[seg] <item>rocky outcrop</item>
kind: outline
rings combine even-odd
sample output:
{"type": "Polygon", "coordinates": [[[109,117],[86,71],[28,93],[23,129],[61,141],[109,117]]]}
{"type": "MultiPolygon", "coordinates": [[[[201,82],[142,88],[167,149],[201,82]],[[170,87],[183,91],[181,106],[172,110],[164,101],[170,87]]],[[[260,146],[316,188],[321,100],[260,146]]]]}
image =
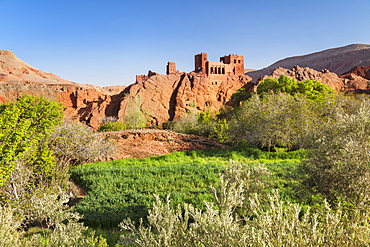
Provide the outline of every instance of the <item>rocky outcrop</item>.
{"type": "Polygon", "coordinates": [[[353,75],[359,76],[365,79],[370,80],[370,66],[356,66],[349,71],[345,73],[340,76],[342,78],[347,78],[353,75]]]}
{"type": "Polygon", "coordinates": [[[68,118],[76,119],[89,125],[95,128],[99,126],[104,118],[108,116],[112,116],[117,117],[120,101],[119,92],[126,87],[114,87],[102,88],[90,85],[71,82],[63,79],[50,73],[46,73],[31,66],[18,58],[11,51],[0,51],[0,102],[4,103],[14,101],[23,94],[35,96],[40,96],[63,103],[65,110],[65,116],[68,118]]]}
{"type": "Polygon", "coordinates": [[[182,73],[167,75],[153,75],[144,81],[140,81],[131,85],[122,93],[125,97],[122,101],[118,115],[122,116],[130,109],[132,102],[138,102],[141,110],[152,124],[159,126],[166,122],[178,119],[182,115],[186,112],[197,110],[204,111],[206,110],[215,111],[220,109],[222,105],[227,104],[231,96],[238,89],[246,85],[252,79],[247,76],[206,76],[193,72],[189,73],[182,73]]]}
{"type": "Polygon", "coordinates": [[[345,91],[345,84],[344,80],[334,73],[330,72],[327,70],[317,71],[313,69],[306,67],[303,68],[298,66],[295,66],[291,69],[280,68],[282,67],[277,68],[269,75],[264,76],[260,77],[257,83],[268,78],[278,78],[282,75],[285,75],[298,81],[315,80],[320,82],[326,84],[337,91],[345,91]]]}
{"type": "Polygon", "coordinates": [[[186,112],[196,110],[205,110],[216,111],[229,101],[232,94],[249,82],[251,78],[245,75],[218,75],[208,76],[194,72],[188,73],[176,73],[168,75],[160,75],[151,71],[146,77],[127,87],[119,86],[102,88],[90,85],[71,82],[60,78],[52,74],[38,70],[19,59],[11,51],[0,51],[0,102],[15,101],[20,95],[25,94],[44,97],[64,103],[66,117],[76,119],[95,128],[99,127],[103,120],[109,116],[120,120],[129,111],[133,109],[133,104],[137,104],[142,114],[154,125],[161,127],[163,123],[176,119],[186,112]]]}
{"type": "MultiPolygon", "coordinates": [[[[231,95],[244,86],[247,92],[253,92],[258,85],[252,82],[252,78],[248,76],[254,73],[272,74],[266,77],[277,78],[284,75],[300,80],[315,80],[327,84],[332,88],[338,91],[348,91],[365,92],[370,89],[369,82],[369,67],[358,67],[352,71],[346,67],[356,64],[366,64],[370,59],[370,45],[352,45],[346,47],[328,50],[320,53],[283,60],[282,64],[287,65],[294,64],[289,68],[272,68],[280,63],[269,67],[270,73],[266,73],[267,70],[249,72],[248,75],[228,73],[211,73],[199,72],[181,73],[176,70],[174,63],[170,64],[172,68],[166,76],[151,72],[147,75],[137,77],[137,82],[129,86],[99,87],[67,81],[52,74],[41,71],[29,65],[18,58],[11,51],[0,51],[0,102],[15,101],[20,95],[25,94],[44,97],[64,103],[66,117],[76,119],[97,129],[105,118],[111,117],[122,121],[124,115],[136,108],[153,125],[161,127],[164,123],[177,119],[187,112],[192,111],[218,111],[224,104],[230,104],[231,95]],[[299,61],[322,68],[318,70],[306,67],[293,66],[299,61]],[[329,69],[349,71],[346,75],[339,77],[329,69]]],[[[215,66],[224,66],[228,64],[216,62],[209,62],[215,66]]],[[[263,76],[260,80],[267,78],[263,76]]]]}
{"type": "Polygon", "coordinates": [[[332,49],[326,50],[306,55],[300,56],[291,57],[278,61],[271,65],[266,68],[259,70],[246,73],[253,78],[253,81],[257,81],[260,76],[271,74],[273,70],[279,67],[290,69],[297,65],[303,67],[308,67],[320,71],[326,69],[337,74],[343,74],[351,69],[356,66],[370,66],[370,45],[364,44],[354,44],[346,46],[332,49]]]}
{"type": "Polygon", "coordinates": [[[268,78],[278,78],[282,75],[285,75],[298,81],[315,80],[328,85],[330,87],[339,92],[345,92],[366,93],[370,88],[370,81],[356,74],[366,75],[366,66],[365,68],[350,70],[354,73],[350,73],[340,76],[327,70],[317,71],[313,69],[307,67],[303,68],[295,65],[292,69],[277,68],[269,75],[260,77],[256,84],[257,85],[262,81],[268,78]]]}

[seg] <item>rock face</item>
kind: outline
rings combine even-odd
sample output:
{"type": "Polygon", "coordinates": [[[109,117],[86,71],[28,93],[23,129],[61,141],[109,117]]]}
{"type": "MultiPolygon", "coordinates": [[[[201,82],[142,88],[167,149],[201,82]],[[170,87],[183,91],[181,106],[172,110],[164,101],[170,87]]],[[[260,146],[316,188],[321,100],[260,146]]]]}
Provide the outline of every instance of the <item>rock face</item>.
{"type": "Polygon", "coordinates": [[[295,79],[299,81],[311,80],[315,80],[328,85],[330,87],[339,92],[344,92],[367,93],[370,88],[370,81],[362,76],[366,76],[369,71],[367,68],[370,68],[370,67],[358,67],[353,69],[350,73],[340,76],[327,70],[317,71],[313,69],[307,67],[303,68],[295,65],[292,69],[277,68],[269,75],[260,77],[256,84],[256,87],[262,81],[268,78],[278,78],[282,75],[285,75],[291,78],[295,79]]]}
{"type": "Polygon", "coordinates": [[[278,61],[266,68],[259,70],[246,73],[253,78],[253,81],[255,81],[262,76],[271,74],[273,70],[279,67],[290,69],[297,65],[303,67],[308,67],[320,71],[326,69],[337,74],[342,74],[347,72],[354,67],[359,66],[370,66],[370,45],[364,44],[354,44],[346,46],[332,49],[326,50],[306,55],[300,56],[291,57],[278,61]]]}
{"type": "Polygon", "coordinates": [[[269,75],[264,76],[260,77],[257,83],[268,78],[278,78],[282,75],[285,75],[298,81],[312,80],[316,80],[322,83],[326,84],[337,91],[345,91],[345,84],[344,80],[334,73],[330,72],[327,70],[317,71],[313,69],[306,67],[303,68],[295,65],[292,69],[286,69],[281,67],[277,68],[269,75]]]}
{"type": "Polygon", "coordinates": [[[223,104],[227,104],[231,96],[238,89],[246,85],[251,80],[248,76],[240,75],[226,76],[228,77],[215,79],[193,72],[189,73],[182,73],[167,75],[155,75],[150,77],[144,81],[138,82],[127,87],[123,94],[127,96],[122,100],[118,115],[123,116],[130,108],[133,101],[139,102],[141,110],[152,124],[159,126],[166,122],[175,120],[186,112],[190,111],[199,110],[203,111],[208,110],[212,111],[219,110],[223,104]]]}
{"type": "Polygon", "coordinates": [[[368,80],[370,80],[370,66],[356,66],[349,71],[341,75],[342,78],[346,78],[352,74],[353,75],[359,76],[368,80]]]}
{"type": "Polygon", "coordinates": [[[228,102],[231,96],[238,89],[246,85],[252,79],[244,74],[244,57],[239,55],[230,55],[222,57],[220,62],[211,62],[207,60],[207,53],[197,54],[198,61],[195,65],[199,67],[197,72],[181,73],[176,68],[176,64],[171,61],[168,65],[167,75],[161,75],[150,71],[146,76],[137,76],[137,82],[127,87],[110,87],[102,88],[90,85],[71,82],[60,78],[52,74],[41,71],[29,65],[18,58],[11,51],[0,51],[0,102],[15,101],[21,94],[28,94],[34,96],[43,96],[63,103],[65,107],[65,115],[69,118],[74,118],[95,128],[99,127],[103,120],[109,116],[120,120],[129,111],[133,109],[133,103],[137,104],[142,114],[154,125],[161,127],[163,123],[176,119],[186,112],[196,110],[206,110],[215,111],[228,102]]]}
{"type": "Polygon", "coordinates": [[[116,92],[124,90],[124,86],[120,90],[116,88],[108,88],[106,89],[90,85],[80,84],[68,81],[61,78],[50,73],[46,73],[33,67],[19,59],[11,52],[2,50],[0,53],[0,102],[4,103],[14,101],[23,94],[35,96],[43,96],[49,99],[58,101],[64,104],[66,117],[76,119],[89,125],[96,128],[100,125],[102,120],[107,116],[112,116],[117,117],[120,98],[116,92]]]}

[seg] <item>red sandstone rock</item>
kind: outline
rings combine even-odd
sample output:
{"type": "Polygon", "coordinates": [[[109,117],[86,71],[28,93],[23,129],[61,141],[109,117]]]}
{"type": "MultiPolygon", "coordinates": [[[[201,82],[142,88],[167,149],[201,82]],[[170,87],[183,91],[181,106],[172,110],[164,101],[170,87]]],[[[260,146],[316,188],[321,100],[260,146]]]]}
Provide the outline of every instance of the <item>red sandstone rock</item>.
{"type": "Polygon", "coordinates": [[[212,148],[228,148],[230,147],[219,143],[214,139],[192,135],[182,134],[169,131],[148,129],[143,129],[141,130],[131,130],[111,132],[107,132],[106,135],[114,141],[116,148],[115,152],[108,157],[104,157],[103,160],[117,160],[127,158],[142,158],[167,154],[174,152],[181,151],[198,150],[212,148]]]}
{"type": "Polygon", "coordinates": [[[155,75],[144,81],[130,85],[123,93],[125,96],[121,103],[120,111],[118,115],[122,117],[130,107],[130,103],[134,97],[139,101],[141,110],[153,124],[160,126],[164,123],[178,118],[186,112],[197,110],[203,111],[207,110],[214,111],[218,110],[229,101],[231,96],[238,89],[246,85],[251,79],[247,76],[219,76],[209,77],[192,72],[193,73],[186,73],[166,75],[155,75]]]}
{"type": "Polygon", "coordinates": [[[362,44],[354,44],[346,46],[332,49],[326,50],[306,55],[300,56],[296,56],[283,59],[278,61],[271,65],[266,68],[259,70],[246,73],[253,78],[253,81],[255,81],[262,76],[271,74],[273,70],[279,67],[290,69],[297,65],[301,67],[308,67],[320,71],[326,69],[337,74],[343,74],[351,69],[356,66],[370,66],[370,45],[362,44]]]}
{"type": "Polygon", "coordinates": [[[322,83],[326,84],[337,91],[345,91],[345,84],[344,80],[334,73],[325,70],[320,72],[313,69],[307,67],[303,68],[298,66],[296,66],[291,69],[278,68],[273,71],[271,75],[265,76],[258,79],[258,83],[263,80],[270,78],[278,78],[282,75],[285,75],[298,81],[311,80],[316,80],[322,83]]]}
{"type": "Polygon", "coordinates": [[[107,116],[115,115],[118,113],[119,101],[116,95],[120,88],[108,88],[104,89],[95,86],[84,84],[79,84],[62,79],[50,73],[46,73],[35,68],[29,65],[18,58],[11,51],[0,51],[0,100],[2,103],[14,101],[23,94],[35,96],[43,96],[49,99],[58,101],[64,104],[66,117],[79,120],[95,128],[99,127],[103,119],[107,116]]]}
{"type": "Polygon", "coordinates": [[[355,75],[362,77],[362,78],[370,80],[370,66],[356,66],[349,71],[340,76],[341,78],[345,78],[349,77],[354,74],[355,75]]]}
{"type": "Polygon", "coordinates": [[[329,72],[328,70],[324,70],[320,72],[307,67],[303,68],[298,66],[296,66],[291,69],[278,68],[273,71],[271,75],[261,77],[258,81],[257,85],[263,80],[270,78],[278,78],[282,75],[285,75],[291,78],[293,78],[299,81],[310,80],[315,80],[325,84],[339,92],[347,92],[368,93],[363,90],[370,90],[370,81],[360,76],[356,75],[356,71],[361,71],[362,75],[365,72],[361,70],[354,70],[353,69],[354,73],[350,73],[339,77],[337,74],[329,72]]]}

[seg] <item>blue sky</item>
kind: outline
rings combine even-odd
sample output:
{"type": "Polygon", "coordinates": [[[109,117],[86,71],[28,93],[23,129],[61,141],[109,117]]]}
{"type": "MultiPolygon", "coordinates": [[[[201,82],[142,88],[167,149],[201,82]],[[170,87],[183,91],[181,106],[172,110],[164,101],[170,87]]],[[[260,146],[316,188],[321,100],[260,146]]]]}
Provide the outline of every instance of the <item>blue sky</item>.
{"type": "Polygon", "coordinates": [[[245,55],[245,68],[260,69],[286,57],[305,54],[355,43],[370,44],[370,0],[308,0],[304,1],[272,0],[266,1],[234,0],[159,0],[155,1],[143,0],[65,0],[61,1],[43,0],[0,0],[0,20],[1,24],[0,50],[11,50],[20,58],[31,65],[46,72],[53,73],[65,79],[80,83],[87,83],[100,86],[119,85],[128,85],[134,82],[136,74],[145,74],[150,70],[164,74],[167,61],[176,61],[178,70],[189,72],[193,70],[194,55],[203,52],[208,53],[209,60],[218,61],[219,57],[230,54],[245,55]]]}

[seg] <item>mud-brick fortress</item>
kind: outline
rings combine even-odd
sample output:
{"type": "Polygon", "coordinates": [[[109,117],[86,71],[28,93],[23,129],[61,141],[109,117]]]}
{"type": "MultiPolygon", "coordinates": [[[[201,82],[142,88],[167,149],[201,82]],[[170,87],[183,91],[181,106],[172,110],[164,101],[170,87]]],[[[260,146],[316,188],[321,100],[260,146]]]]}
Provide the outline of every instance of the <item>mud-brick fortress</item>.
{"type": "MultiPolygon", "coordinates": [[[[202,76],[207,77],[212,80],[213,79],[224,79],[221,77],[225,77],[237,75],[244,75],[244,56],[242,55],[231,54],[226,56],[220,57],[220,62],[208,61],[208,53],[201,53],[196,55],[195,56],[195,67],[192,73],[196,73],[198,76],[202,76]]],[[[181,72],[176,69],[176,62],[167,62],[166,73],[168,75],[181,74],[181,72]]],[[[150,77],[158,74],[149,70],[148,75],[136,75],[136,83],[142,82],[146,80],[150,77]]]]}

